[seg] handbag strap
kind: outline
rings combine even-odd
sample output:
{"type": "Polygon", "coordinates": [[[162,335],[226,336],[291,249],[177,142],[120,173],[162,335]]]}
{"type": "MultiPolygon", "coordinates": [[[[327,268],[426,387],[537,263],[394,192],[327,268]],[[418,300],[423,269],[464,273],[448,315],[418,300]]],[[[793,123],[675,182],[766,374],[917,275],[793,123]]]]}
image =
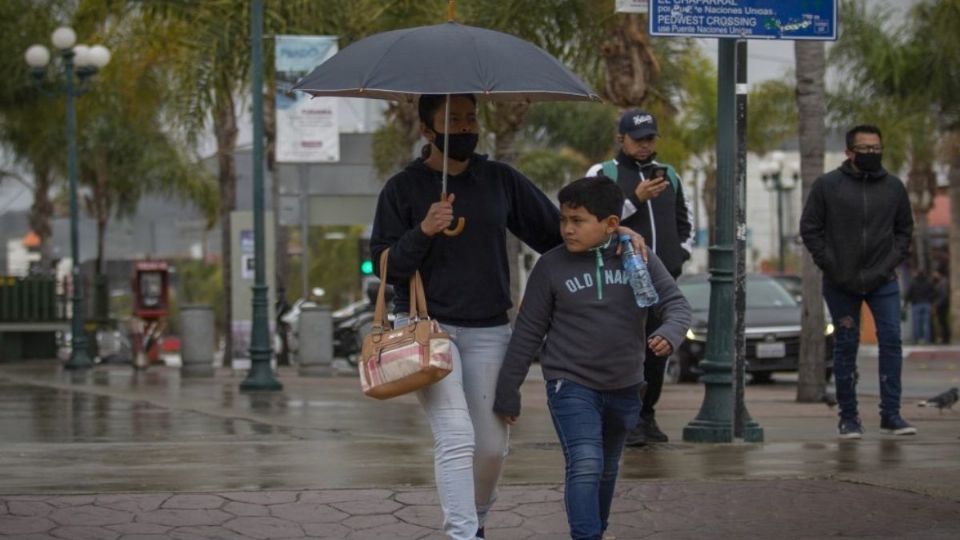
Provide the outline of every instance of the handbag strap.
{"type": "Polygon", "coordinates": [[[389,248],[382,252],[380,259],[380,281],[375,307],[373,322],[373,330],[381,329],[381,331],[386,328],[386,324],[385,289],[387,281],[387,259],[389,248]]]}
{"type": "MultiPolygon", "coordinates": [[[[380,259],[381,279],[378,291],[374,314],[373,324],[374,328],[387,329],[385,291],[387,281],[388,257],[389,248],[382,252],[380,259]]],[[[418,318],[425,319],[429,318],[422,279],[417,270],[410,279],[409,286],[409,298],[410,310],[409,315],[411,319],[418,318]]]]}
{"type": "Polygon", "coordinates": [[[424,286],[419,271],[417,271],[411,279],[411,316],[416,312],[416,316],[420,319],[427,319],[429,318],[425,296],[424,286]],[[413,298],[416,298],[416,308],[415,310],[413,298]]]}

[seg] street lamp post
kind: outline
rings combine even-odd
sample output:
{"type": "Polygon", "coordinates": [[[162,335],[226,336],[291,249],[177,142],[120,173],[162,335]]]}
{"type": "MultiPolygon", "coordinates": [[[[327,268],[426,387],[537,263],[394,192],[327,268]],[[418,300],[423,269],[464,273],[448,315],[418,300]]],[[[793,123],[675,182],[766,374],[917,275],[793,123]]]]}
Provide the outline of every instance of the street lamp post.
{"type": "MultiPolygon", "coordinates": [[[[72,338],[70,358],[64,367],[68,369],[79,369],[92,367],[92,362],[87,352],[87,341],[83,325],[82,288],[79,254],[78,221],[76,119],[75,101],[83,92],[83,83],[110,61],[110,51],[102,45],[88,46],[76,43],[76,34],[71,27],[59,27],[53,33],[50,39],[60,54],[63,77],[62,91],[66,101],[66,123],[67,155],[70,207],[70,235],[73,291],[71,309],[71,328],[72,338]],[[74,76],[79,80],[79,84],[75,83],[74,76]]],[[[39,85],[47,77],[47,66],[51,57],[50,52],[44,45],[34,44],[25,51],[25,60],[32,69],[34,79],[39,85]]]]}
{"type": "Polygon", "coordinates": [[[263,73],[262,50],[263,0],[252,0],[250,5],[251,13],[252,84],[253,162],[253,198],[255,265],[255,279],[252,302],[253,317],[250,347],[251,368],[247,376],[240,386],[240,391],[275,391],[282,390],[282,384],[274,378],[270,363],[272,350],[269,335],[267,288],[265,280],[265,256],[263,166],[264,147],[263,140],[263,73]]]}
{"type": "Polygon", "coordinates": [[[783,208],[783,197],[785,192],[790,193],[797,183],[798,166],[792,166],[793,175],[785,178],[784,173],[786,166],[783,152],[775,151],[771,153],[771,160],[761,166],[761,178],[767,190],[776,193],[777,205],[777,221],[778,268],[780,275],[785,273],[784,213],[783,208]]]}
{"type": "Polygon", "coordinates": [[[709,443],[730,442],[737,438],[747,442],[763,442],[763,430],[747,413],[740,390],[735,390],[735,376],[742,382],[742,368],[736,368],[737,356],[742,358],[745,342],[743,336],[742,299],[744,265],[741,253],[745,248],[745,221],[746,127],[746,42],[733,38],[718,39],[717,113],[717,131],[716,144],[717,166],[715,224],[715,237],[709,248],[710,288],[706,358],[699,364],[703,374],[699,379],[704,385],[704,398],[696,417],[682,429],[683,441],[709,443]]]}

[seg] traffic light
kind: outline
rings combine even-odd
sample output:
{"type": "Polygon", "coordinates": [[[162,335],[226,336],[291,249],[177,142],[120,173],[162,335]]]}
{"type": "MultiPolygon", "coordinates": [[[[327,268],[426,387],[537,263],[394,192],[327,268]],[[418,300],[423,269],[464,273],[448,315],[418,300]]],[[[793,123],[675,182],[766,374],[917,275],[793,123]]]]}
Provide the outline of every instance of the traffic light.
{"type": "Polygon", "coordinates": [[[358,238],[358,245],[359,267],[361,276],[369,276],[374,274],[374,263],[372,259],[372,255],[370,249],[370,242],[369,238],[358,238]]]}

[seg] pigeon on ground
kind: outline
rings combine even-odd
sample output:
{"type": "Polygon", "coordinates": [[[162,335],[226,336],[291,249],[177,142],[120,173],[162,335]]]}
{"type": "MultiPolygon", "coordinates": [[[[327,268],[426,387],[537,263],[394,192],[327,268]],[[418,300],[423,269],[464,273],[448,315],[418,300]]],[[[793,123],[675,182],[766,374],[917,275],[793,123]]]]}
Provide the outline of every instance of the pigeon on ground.
{"type": "Polygon", "coordinates": [[[919,402],[918,405],[922,407],[936,407],[942,411],[944,408],[951,409],[960,397],[960,392],[956,386],[946,391],[924,401],[919,402]]]}

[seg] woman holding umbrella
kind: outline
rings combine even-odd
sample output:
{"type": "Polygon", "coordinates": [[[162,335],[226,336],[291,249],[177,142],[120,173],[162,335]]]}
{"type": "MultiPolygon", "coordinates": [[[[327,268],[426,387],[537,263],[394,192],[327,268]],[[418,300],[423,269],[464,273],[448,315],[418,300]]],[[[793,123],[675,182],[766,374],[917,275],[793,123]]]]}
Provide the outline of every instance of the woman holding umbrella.
{"type": "Polygon", "coordinates": [[[483,538],[483,522],[496,497],[496,488],[507,451],[508,427],[492,410],[498,375],[511,334],[507,312],[511,305],[506,233],[507,229],[540,254],[562,243],[557,207],[528,179],[508,165],[474,153],[480,133],[474,95],[452,95],[449,101],[449,129],[444,132],[446,95],[421,95],[418,103],[421,133],[430,143],[423,154],[387,182],[379,197],[371,238],[371,249],[375,261],[388,248],[389,279],[395,286],[396,314],[406,313],[410,307],[406,282],[417,269],[423,277],[429,310],[456,344],[453,373],[439,382],[418,392],[418,398],[429,420],[434,439],[436,480],[444,514],[444,531],[453,539],[483,538]],[[454,211],[467,222],[460,235],[443,234],[455,222],[454,211]],[[448,158],[447,196],[441,202],[443,161],[445,148],[448,158]]]}

